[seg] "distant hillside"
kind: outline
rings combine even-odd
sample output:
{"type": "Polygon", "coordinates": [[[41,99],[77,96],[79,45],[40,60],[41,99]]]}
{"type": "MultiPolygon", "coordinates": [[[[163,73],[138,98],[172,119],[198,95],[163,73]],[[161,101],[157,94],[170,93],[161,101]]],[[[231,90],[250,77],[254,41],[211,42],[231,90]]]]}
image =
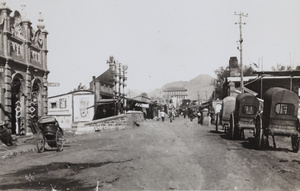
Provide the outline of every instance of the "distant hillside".
{"type": "Polygon", "coordinates": [[[202,100],[207,100],[211,95],[214,89],[213,84],[213,79],[214,78],[209,75],[203,74],[201,74],[189,81],[179,81],[173,82],[166,84],[160,88],[155,89],[154,91],[148,92],[148,96],[150,97],[154,97],[159,96],[162,94],[164,89],[171,87],[183,87],[187,89],[188,99],[197,100],[198,98],[198,92],[199,94],[199,98],[202,100]]]}

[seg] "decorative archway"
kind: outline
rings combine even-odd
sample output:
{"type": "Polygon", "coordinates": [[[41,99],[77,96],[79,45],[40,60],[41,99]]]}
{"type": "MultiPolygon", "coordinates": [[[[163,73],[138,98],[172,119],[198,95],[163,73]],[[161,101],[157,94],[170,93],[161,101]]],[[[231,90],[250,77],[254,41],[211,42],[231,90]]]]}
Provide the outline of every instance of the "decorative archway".
{"type": "Polygon", "coordinates": [[[24,91],[25,87],[25,84],[23,76],[18,73],[12,76],[11,89],[11,117],[12,129],[11,129],[13,134],[25,134],[25,124],[24,126],[25,120],[25,110],[26,106],[25,101],[26,103],[24,91]]]}
{"type": "Polygon", "coordinates": [[[31,99],[31,105],[29,109],[30,114],[30,118],[34,120],[37,120],[41,115],[42,117],[42,95],[41,80],[37,78],[36,78],[32,80],[32,84],[31,99]]]}

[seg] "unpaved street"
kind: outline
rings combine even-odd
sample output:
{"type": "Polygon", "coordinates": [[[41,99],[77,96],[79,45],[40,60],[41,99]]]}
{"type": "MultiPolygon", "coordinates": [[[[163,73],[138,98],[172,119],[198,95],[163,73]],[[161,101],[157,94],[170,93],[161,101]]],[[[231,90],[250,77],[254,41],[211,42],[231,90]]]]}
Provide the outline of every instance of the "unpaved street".
{"type": "Polygon", "coordinates": [[[228,140],[225,134],[221,132],[215,132],[213,126],[201,126],[195,121],[190,121],[181,117],[171,123],[167,120],[163,123],[159,121],[147,121],[141,126],[125,130],[66,137],[66,146],[63,152],[49,151],[42,153],[29,153],[1,161],[0,182],[0,190],[51,190],[52,186],[55,190],[95,190],[98,181],[98,190],[300,190],[300,154],[292,153],[289,139],[278,139],[276,151],[270,149],[262,151],[255,150],[252,144],[253,140],[250,133],[245,140],[228,140]]]}

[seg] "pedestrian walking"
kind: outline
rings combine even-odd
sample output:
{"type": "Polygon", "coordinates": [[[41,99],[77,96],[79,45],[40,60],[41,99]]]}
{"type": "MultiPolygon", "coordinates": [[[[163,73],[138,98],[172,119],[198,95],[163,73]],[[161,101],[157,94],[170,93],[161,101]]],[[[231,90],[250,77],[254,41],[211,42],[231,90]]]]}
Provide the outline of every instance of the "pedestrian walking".
{"type": "Polygon", "coordinates": [[[165,117],[167,114],[162,110],[160,113],[160,114],[162,121],[163,123],[164,121],[165,117]]]}
{"type": "Polygon", "coordinates": [[[186,118],[187,112],[187,108],[184,108],[183,111],[184,118],[186,118]]]}
{"type": "Polygon", "coordinates": [[[169,113],[170,122],[172,122],[173,119],[174,121],[174,115],[175,107],[173,103],[172,98],[169,103],[168,110],[169,110],[168,114],[169,113]]]}
{"type": "Polygon", "coordinates": [[[161,112],[158,108],[158,113],[157,120],[158,122],[161,118],[161,112]]]}

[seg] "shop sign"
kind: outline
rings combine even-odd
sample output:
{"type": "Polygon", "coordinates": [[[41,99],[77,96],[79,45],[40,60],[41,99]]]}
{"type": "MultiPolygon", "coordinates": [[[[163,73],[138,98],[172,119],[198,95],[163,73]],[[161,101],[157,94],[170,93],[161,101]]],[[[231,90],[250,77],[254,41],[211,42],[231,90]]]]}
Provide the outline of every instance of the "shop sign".
{"type": "Polygon", "coordinates": [[[59,87],[60,85],[60,83],[50,82],[46,83],[44,83],[44,86],[53,87],[59,87]]]}

